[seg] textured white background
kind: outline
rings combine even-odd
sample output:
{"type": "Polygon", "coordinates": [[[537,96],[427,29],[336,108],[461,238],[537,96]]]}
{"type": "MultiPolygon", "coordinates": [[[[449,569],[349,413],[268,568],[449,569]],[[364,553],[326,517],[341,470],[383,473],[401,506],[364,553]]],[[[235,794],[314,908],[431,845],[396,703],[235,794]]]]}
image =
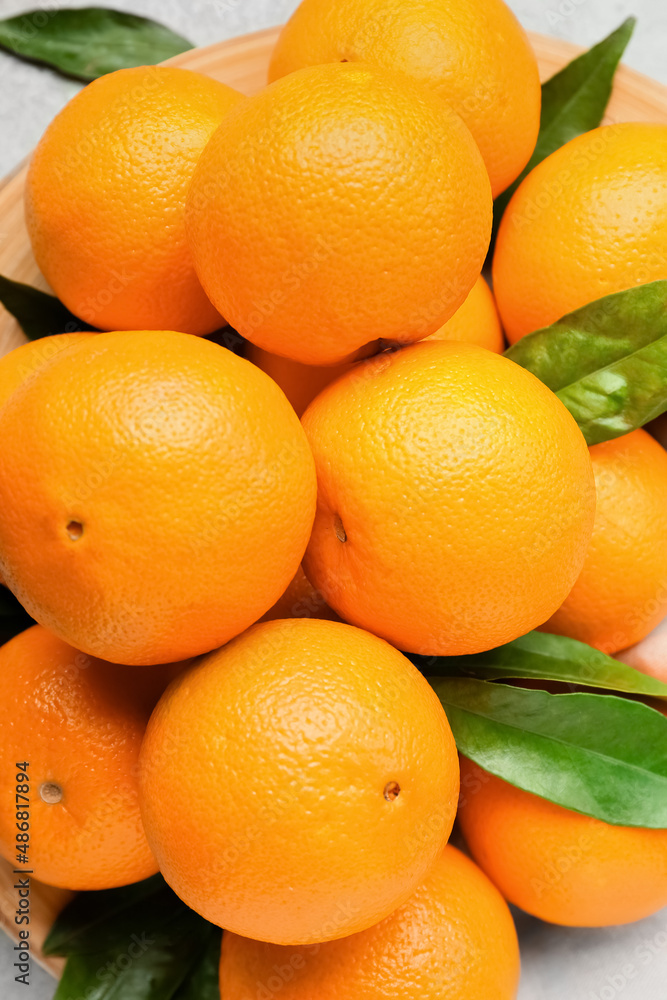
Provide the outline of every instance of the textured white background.
{"type": "MultiPolygon", "coordinates": [[[[520,1000],[667,1000],[667,910],[653,918],[625,928],[601,930],[571,930],[552,927],[521,914],[516,916],[522,945],[523,973],[520,1000]]],[[[586,45],[596,42],[632,13],[638,16],[639,24],[625,60],[629,65],[667,84],[667,0],[508,0],[526,28],[586,45]]],[[[76,90],[77,84],[60,79],[49,71],[21,63],[0,52],[0,122],[2,127],[0,149],[0,176],[12,169],[32,148],[51,119],[76,90]]],[[[280,23],[294,10],[299,0],[114,0],[106,5],[154,17],[201,45],[280,23]]],[[[4,1000],[52,1000],[54,981],[34,965],[30,988],[13,983],[11,946],[0,934],[0,997],[4,1000]]],[[[0,16],[4,17],[40,7],[39,0],[0,0],[0,16]]],[[[63,0],[62,6],[79,7],[92,5],[93,0],[63,0]]]]}

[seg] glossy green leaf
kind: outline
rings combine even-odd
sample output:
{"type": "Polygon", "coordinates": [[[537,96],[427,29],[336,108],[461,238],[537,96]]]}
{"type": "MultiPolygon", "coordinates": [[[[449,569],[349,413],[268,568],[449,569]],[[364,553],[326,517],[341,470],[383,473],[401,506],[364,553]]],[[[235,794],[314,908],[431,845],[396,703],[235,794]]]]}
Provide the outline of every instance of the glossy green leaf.
{"type": "Polygon", "coordinates": [[[660,280],[607,296],[567,315],[551,326],[526,336],[506,351],[507,357],[532,372],[555,392],[576,419],[588,443],[593,444],[620,436],[644,425],[667,410],[667,281],[660,280]]]}
{"type": "Polygon", "coordinates": [[[630,17],[605,39],[571,62],[542,85],[542,101],[540,129],[536,147],[526,167],[512,185],[495,200],[494,207],[494,234],[512,195],[525,176],[540,162],[571,139],[601,125],[611,93],[615,72],[634,30],[637,19],[630,17]]]}
{"type": "MultiPolygon", "coordinates": [[[[159,874],[148,879],[121,888],[79,893],[59,914],[43,945],[45,955],[67,955],[85,952],[97,952],[103,949],[114,926],[121,926],[120,937],[126,932],[122,924],[125,919],[135,923],[133,915],[146,902],[151,910],[167,905],[178,899],[159,874]]],[[[173,906],[168,915],[174,912],[173,906]]]]}
{"type": "Polygon", "coordinates": [[[34,340],[55,334],[93,330],[76,317],[55,297],[42,291],[0,275],[0,301],[7,311],[13,315],[28,338],[34,340]]]}
{"type": "Polygon", "coordinates": [[[174,996],[173,1000],[220,1000],[219,977],[219,972],[222,931],[212,925],[208,925],[209,939],[207,946],[202,956],[174,996]]]}
{"type": "Polygon", "coordinates": [[[532,372],[554,392],[558,392],[582,378],[625,358],[640,349],[667,336],[667,280],[659,280],[603,297],[565,316],[550,326],[524,337],[506,351],[506,356],[532,372]]]}
{"type": "Polygon", "coordinates": [[[593,445],[624,435],[646,424],[667,410],[667,336],[639,350],[621,361],[588,376],[558,392],[558,396],[577,421],[588,444],[593,445]]]}
{"type": "Polygon", "coordinates": [[[182,904],[180,911],[165,922],[160,922],[159,908],[153,911],[157,925],[136,920],[133,929],[125,939],[96,952],[74,952],[68,958],[63,975],[54,994],[54,1000],[69,1000],[80,997],[86,1000],[170,1000],[192,971],[201,954],[208,937],[208,924],[182,904]]]}
{"type": "Polygon", "coordinates": [[[91,7],[80,9],[37,9],[0,21],[0,44],[22,58],[45,63],[64,74],[86,81],[123,68],[158,63],[193,47],[189,41],[164,26],[144,17],[103,8],[91,7]]]}
{"type": "Polygon", "coordinates": [[[503,646],[478,654],[454,657],[411,657],[420,669],[436,676],[464,676],[490,680],[507,679],[524,679],[542,680],[633,694],[645,697],[667,697],[666,684],[610,657],[594,648],[571,638],[539,632],[532,632],[503,646]]]}
{"type": "Polygon", "coordinates": [[[484,769],[521,788],[568,808],[612,824],[667,829],[667,717],[654,709],[633,700],[607,695],[574,693],[556,695],[480,680],[431,678],[431,682],[445,709],[460,751],[484,769]]]}

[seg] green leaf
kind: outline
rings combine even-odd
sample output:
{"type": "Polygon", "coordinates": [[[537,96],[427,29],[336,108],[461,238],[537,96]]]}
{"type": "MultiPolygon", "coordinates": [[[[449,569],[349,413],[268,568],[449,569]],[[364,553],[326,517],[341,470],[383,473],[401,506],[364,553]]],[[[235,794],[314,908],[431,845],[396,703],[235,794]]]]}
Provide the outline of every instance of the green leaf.
{"type": "Polygon", "coordinates": [[[605,39],[571,62],[542,85],[542,101],[540,129],[536,147],[527,165],[511,186],[496,199],[494,206],[494,238],[501,218],[513,193],[528,173],[554,151],[575,137],[599,126],[602,121],[611,93],[615,72],[634,30],[637,19],[630,17],[605,39]]]}
{"type": "Polygon", "coordinates": [[[44,945],[44,953],[66,955],[68,959],[64,974],[55,996],[59,1000],[80,996],[90,1000],[158,1000],[220,1000],[217,991],[220,944],[220,931],[188,908],[166,884],[161,876],[157,875],[149,879],[120,889],[78,894],[59,916],[44,945]]]}
{"type": "Polygon", "coordinates": [[[221,936],[220,930],[191,911],[166,884],[160,874],[142,882],[118,889],[81,893],[60,913],[43,946],[46,955],[67,955],[65,972],[55,996],[57,1000],[84,997],[88,1000],[199,1000],[219,1000],[218,974],[221,936]]]}
{"type": "Polygon", "coordinates": [[[173,1000],[220,1000],[219,977],[219,970],[222,932],[216,927],[209,925],[209,942],[201,958],[174,996],[173,1000]]]}
{"type": "MultiPolygon", "coordinates": [[[[156,926],[135,921],[132,932],[121,942],[95,953],[75,952],[70,955],[53,1000],[70,1000],[75,997],[93,1000],[171,1000],[197,963],[208,940],[209,926],[202,918],[182,904],[180,911],[168,921],[156,926]]],[[[157,919],[160,910],[153,909],[157,919]]]]}
{"type": "Polygon", "coordinates": [[[93,329],[74,316],[57,298],[40,290],[0,275],[0,301],[7,311],[13,315],[28,338],[34,340],[51,335],[69,332],[88,331],[93,329]]]}
{"type": "Polygon", "coordinates": [[[667,280],[659,280],[603,297],[565,316],[550,326],[525,336],[505,352],[507,357],[531,371],[554,392],[558,392],[582,378],[625,358],[640,349],[667,336],[667,280]]]}
{"type": "Polygon", "coordinates": [[[621,692],[647,697],[667,697],[667,684],[634,669],[581,642],[567,637],[539,632],[532,632],[505,645],[484,653],[454,657],[411,657],[419,668],[437,676],[470,676],[490,680],[527,678],[621,692]]]}
{"type": "MultiPolygon", "coordinates": [[[[108,942],[110,930],[114,925],[121,927],[120,936],[126,932],[122,924],[126,917],[130,918],[133,924],[137,923],[133,916],[142,905],[148,903],[150,910],[169,904],[176,896],[166,884],[160,874],[122,888],[78,893],[58,916],[43,945],[43,952],[47,955],[70,955],[79,952],[97,952],[108,942]]],[[[172,907],[168,915],[174,913],[172,907]]]]}
{"type": "Polygon", "coordinates": [[[667,410],[667,281],[660,280],[606,296],[567,315],[551,326],[524,337],[505,352],[505,356],[529,370],[554,391],[576,419],[589,445],[618,437],[644,425],[667,410]]]}
{"type": "Polygon", "coordinates": [[[667,336],[618,362],[582,379],[556,394],[575,418],[588,444],[592,445],[622,436],[649,422],[667,410],[667,336]]]}
{"type": "Polygon", "coordinates": [[[35,10],[0,21],[0,44],[19,57],[47,64],[62,73],[81,80],[88,81],[119,69],[160,62],[192,48],[192,43],[164,26],[144,17],[96,7],[80,9],[35,10]]]}
{"type": "Polygon", "coordinates": [[[460,752],[488,771],[521,788],[567,808],[616,825],[667,829],[667,716],[639,702],[615,696],[583,693],[553,695],[539,690],[529,690],[481,680],[435,679],[430,680],[445,709],[460,752]]]}
{"type": "Polygon", "coordinates": [[[14,596],[5,586],[0,585],[0,644],[4,644],[16,635],[35,624],[33,620],[14,596]]]}

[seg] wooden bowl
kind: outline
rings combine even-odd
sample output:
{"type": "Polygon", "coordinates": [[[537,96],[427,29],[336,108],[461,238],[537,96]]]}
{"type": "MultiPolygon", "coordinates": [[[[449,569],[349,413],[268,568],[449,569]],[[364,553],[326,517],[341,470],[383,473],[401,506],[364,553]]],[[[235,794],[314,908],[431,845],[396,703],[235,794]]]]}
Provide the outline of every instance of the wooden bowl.
{"type": "MultiPolygon", "coordinates": [[[[280,29],[274,28],[187,52],[170,60],[168,64],[199,71],[249,94],[259,91],[266,83],[269,58],[280,29]]],[[[31,251],[23,216],[23,192],[26,169],[24,165],[0,186],[0,229],[4,236],[0,254],[0,274],[49,291],[47,283],[39,272],[31,251]]],[[[667,123],[667,88],[625,67],[620,67],[604,123],[632,120],[667,123]]],[[[56,975],[62,971],[62,960],[44,958],[39,949],[56,915],[72,895],[33,881],[31,895],[32,910],[31,941],[33,957],[56,975]]],[[[581,52],[581,48],[553,38],[531,33],[530,38],[537,56],[542,79],[546,79],[581,52]]],[[[0,860],[0,924],[11,937],[17,937],[13,919],[16,902],[11,865],[0,860]]],[[[0,357],[26,339],[14,319],[0,305],[0,357]]]]}

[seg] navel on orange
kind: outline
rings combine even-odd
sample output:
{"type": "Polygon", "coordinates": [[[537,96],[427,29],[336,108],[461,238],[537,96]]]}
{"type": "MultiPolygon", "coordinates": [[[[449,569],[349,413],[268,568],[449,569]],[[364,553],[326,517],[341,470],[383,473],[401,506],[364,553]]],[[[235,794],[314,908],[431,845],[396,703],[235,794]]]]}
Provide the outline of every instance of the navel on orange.
{"type": "Polygon", "coordinates": [[[305,944],[340,938],[373,925],[406,901],[435,863],[451,831],[458,797],[458,765],[455,745],[445,713],[431,686],[403,655],[379,638],[345,624],[312,619],[292,619],[259,624],[200,662],[169,687],[152,716],[141,753],[142,814],[147,835],[166,880],[189,906],[225,930],[280,944],[305,944]]]}
{"type": "Polygon", "coordinates": [[[160,330],[96,334],[65,348],[13,393],[0,412],[4,448],[0,479],[0,574],[32,616],[82,651],[116,662],[146,664],[180,660],[214,649],[256,621],[282,594],[298,568],[309,537],[315,502],[315,478],[312,456],[296,415],[280,390],[259,369],[213,343],[185,334],[160,330]]]}
{"type": "Polygon", "coordinates": [[[317,515],[304,563],[307,577],[343,619],[382,636],[402,649],[423,654],[454,655],[477,652],[508,642],[542,623],[564,600],[581,570],[593,526],[595,493],[590,455],[578,426],[558,398],[530,373],[502,356],[469,344],[428,341],[370,359],[325,389],[311,404],[301,420],[315,456],[318,479],[317,515]]]}
{"type": "MultiPolygon", "coordinates": [[[[139,751],[152,705],[143,682],[135,685],[131,668],[99,660],[79,652],[40,626],[34,626],[0,647],[0,855],[16,864],[16,842],[29,841],[29,867],[38,879],[50,885],[77,890],[108,889],[144,879],[157,872],[157,864],[148,845],[140,818],[137,775],[139,751]],[[24,797],[14,802],[18,792],[24,797]]],[[[153,684],[155,701],[159,692],[153,684]]]]}

